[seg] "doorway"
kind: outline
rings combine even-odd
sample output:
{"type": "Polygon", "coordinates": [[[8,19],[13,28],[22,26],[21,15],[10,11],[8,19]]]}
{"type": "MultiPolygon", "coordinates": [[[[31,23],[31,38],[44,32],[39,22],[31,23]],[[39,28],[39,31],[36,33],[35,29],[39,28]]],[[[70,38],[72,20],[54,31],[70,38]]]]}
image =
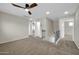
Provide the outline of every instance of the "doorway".
{"type": "Polygon", "coordinates": [[[74,26],[73,20],[68,20],[64,22],[64,35],[65,39],[69,41],[73,41],[73,32],[74,28],[73,24],[74,26]]]}
{"type": "Polygon", "coordinates": [[[34,37],[42,37],[41,24],[41,22],[37,20],[32,20],[30,21],[29,22],[29,35],[30,35],[34,37]]]}

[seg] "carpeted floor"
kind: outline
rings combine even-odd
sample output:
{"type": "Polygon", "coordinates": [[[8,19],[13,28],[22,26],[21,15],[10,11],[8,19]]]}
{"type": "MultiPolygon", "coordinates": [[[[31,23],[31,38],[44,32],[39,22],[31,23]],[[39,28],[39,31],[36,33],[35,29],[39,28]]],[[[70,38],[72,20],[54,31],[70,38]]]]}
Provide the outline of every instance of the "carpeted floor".
{"type": "Polygon", "coordinates": [[[58,44],[56,45],[47,41],[43,41],[42,39],[38,38],[31,37],[29,38],[23,39],[12,42],[4,43],[5,44],[0,44],[0,54],[3,55],[78,55],[79,53],[79,49],[77,49],[77,48],[74,43],[75,42],[64,40],[60,40],[58,44]]]}

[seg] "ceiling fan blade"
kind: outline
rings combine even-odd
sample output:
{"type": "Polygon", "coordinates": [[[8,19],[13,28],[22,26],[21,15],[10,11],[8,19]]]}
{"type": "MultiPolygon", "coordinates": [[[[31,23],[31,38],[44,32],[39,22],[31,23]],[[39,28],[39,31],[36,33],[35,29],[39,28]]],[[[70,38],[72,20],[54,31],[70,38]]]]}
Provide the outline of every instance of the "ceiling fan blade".
{"type": "Polygon", "coordinates": [[[24,7],[22,7],[13,3],[11,3],[12,5],[16,7],[23,8],[24,10],[24,7]]]}
{"type": "Polygon", "coordinates": [[[32,13],[29,11],[28,12],[31,16],[32,13]]]}
{"type": "Polygon", "coordinates": [[[39,4],[35,3],[32,3],[34,4],[31,4],[29,8],[32,8],[37,6],[39,4]]]}
{"type": "Polygon", "coordinates": [[[25,4],[25,8],[28,8],[29,6],[29,4],[25,4]]]}

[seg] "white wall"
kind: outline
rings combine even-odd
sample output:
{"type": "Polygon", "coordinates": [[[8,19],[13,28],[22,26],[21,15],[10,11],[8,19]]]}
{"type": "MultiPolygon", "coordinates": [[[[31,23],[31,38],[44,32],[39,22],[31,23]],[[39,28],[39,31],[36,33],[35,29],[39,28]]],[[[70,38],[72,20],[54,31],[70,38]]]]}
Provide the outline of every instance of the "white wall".
{"type": "Polygon", "coordinates": [[[59,30],[59,21],[57,20],[52,20],[48,18],[47,19],[47,26],[48,36],[52,36],[50,35],[55,34],[53,33],[59,30]]]}
{"type": "Polygon", "coordinates": [[[79,7],[78,10],[76,12],[74,23],[74,41],[78,48],[79,48],[79,7]]]}
{"type": "Polygon", "coordinates": [[[60,37],[62,38],[66,37],[63,35],[68,34],[66,35],[71,35],[72,37],[73,33],[73,27],[74,29],[73,25],[72,27],[69,26],[69,22],[73,22],[74,21],[74,17],[72,16],[69,17],[60,19],[59,21],[60,33],[60,37]]]}
{"type": "Polygon", "coordinates": [[[53,20],[47,19],[47,30],[49,38],[53,33],[54,31],[54,25],[53,20]]]}
{"type": "Polygon", "coordinates": [[[41,25],[41,31],[44,30],[46,31],[44,32],[42,32],[42,38],[43,36],[44,40],[47,40],[48,39],[47,34],[47,21],[46,16],[42,16],[44,17],[39,18],[41,25]]]}
{"type": "Polygon", "coordinates": [[[54,32],[58,31],[59,29],[59,20],[54,20],[53,22],[54,28],[54,32]]]}
{"type": "Polygon", "coordinates": [[[20,17],[8,14],[1,12],[0,13],[0,43],[3,43],[11,41],[17,40],[28,37],[28,22],[27,18],[20,17]]]}
{"type": "Polygon", "coordinates": [[[64,21],[63,20],[65,19],[60,19],[59,22],[59,26],[60,34],[60,38],[64,38],[64,21]]]}
{"type": "Polygon", "coordinates": [[[71,21],[66,21],[68,22],[64,22],[65,30],[65,34],[67,35],[71,35],[72,37],[73,31],[73,26],[69,26],[69,22],[73,22],[71,21]]]}

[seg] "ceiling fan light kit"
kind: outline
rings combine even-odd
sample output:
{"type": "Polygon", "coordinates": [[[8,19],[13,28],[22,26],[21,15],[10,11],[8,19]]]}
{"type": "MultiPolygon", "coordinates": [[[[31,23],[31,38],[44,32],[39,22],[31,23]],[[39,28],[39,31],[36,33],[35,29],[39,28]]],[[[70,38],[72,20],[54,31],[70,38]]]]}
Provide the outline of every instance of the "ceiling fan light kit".
{"type": "Polygon", "coordinates": [[[23,9],[29,13],[29,15],[32,15],[31,11],[29,9],[36,7],[38,4],[36,3],[30,4],[32,5],[26,4],[25,3],[25,7],[20,6],[13,3],[11,3],[13,6],[18,7],[23,9]]]}
{"type": "Polygon", "coordinates": [[[28,12],[30,10],[26,9],[24,10],[28,12]]]}

